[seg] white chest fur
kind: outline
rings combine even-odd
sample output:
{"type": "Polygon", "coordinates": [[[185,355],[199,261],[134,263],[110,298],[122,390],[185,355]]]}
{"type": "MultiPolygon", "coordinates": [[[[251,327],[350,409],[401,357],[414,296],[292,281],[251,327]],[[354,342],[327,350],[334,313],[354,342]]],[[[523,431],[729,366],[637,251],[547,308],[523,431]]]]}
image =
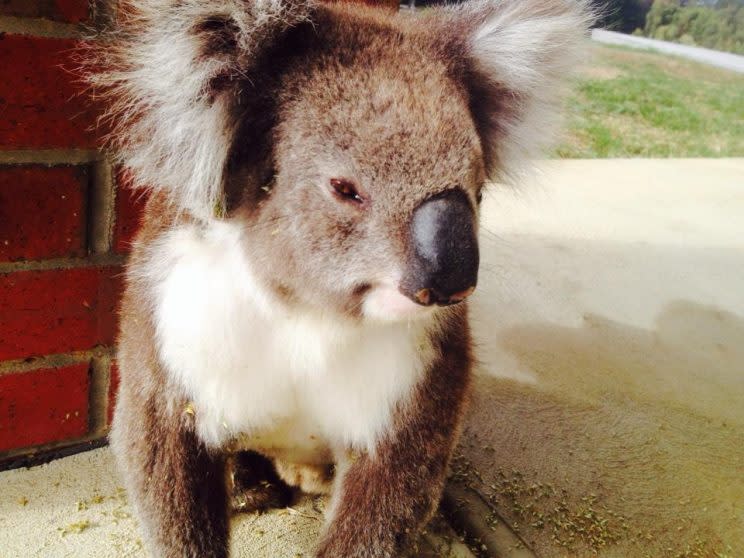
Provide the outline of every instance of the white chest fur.
{"type": "Polygon", "coordinates": [[[298,460],[309,461],[311,452],[353,448],[370,451],[390,423],[395,407],[409,395],[430,356],[425,322],[374,324],[359,324],[337,316],[290,312],[258,285],[253,276],[237,226],[217,222],[206,230],[186,228],[171,232],[156,249],[155,308],[160,357],[173,378],[182,385],[196,412],[198,433],[207,444],[218,446],[237,436],[254,440],[256,446],[276,452],[299,452],[298,460]]]}

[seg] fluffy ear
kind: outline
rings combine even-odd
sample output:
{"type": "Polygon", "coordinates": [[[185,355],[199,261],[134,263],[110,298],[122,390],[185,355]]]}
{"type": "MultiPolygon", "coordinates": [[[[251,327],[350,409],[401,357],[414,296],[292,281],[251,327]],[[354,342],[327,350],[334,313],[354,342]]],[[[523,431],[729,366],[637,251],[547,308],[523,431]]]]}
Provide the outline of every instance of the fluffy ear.
{"type": "Polygon", "coordinates": [[[513,180],[518,176],[526,160],[539,155],[550,143],[559,121],[567,82],[581,60],[587,38],[587,30],[594,18],[588,0],[474,0],[447,11],[445,21],[459,56],[465,59],[462,75],[471,98],[471,108],[482,140],[488,173],[491,178],[513,180]]]}
{"type": "Polygon", "coordinates": [[[309,18],[311,0],[120,0],[110,29],[91,45],[88,54],[88,79],[108,110],[105,117],[112,122],[111,144],[118,162],[131,171],[135,186],[168,191],[173,203],[199,217],[206,218],[221,211],[224,203],[223,187],[224,171],[236,126],[240,88],[251,82],[252,67],[265,49],[272,47],[288,29],[309,18]]]}

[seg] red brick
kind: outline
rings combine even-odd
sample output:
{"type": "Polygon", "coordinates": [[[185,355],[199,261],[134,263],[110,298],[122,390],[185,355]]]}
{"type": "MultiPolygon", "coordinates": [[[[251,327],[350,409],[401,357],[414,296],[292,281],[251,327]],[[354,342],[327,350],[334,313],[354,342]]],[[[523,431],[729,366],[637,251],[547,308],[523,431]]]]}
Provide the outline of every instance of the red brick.
{"type": "Polygon", "coordinates": [[[78,65],[73,59],[77,42],[72,39],[40,38],[0,33],[0,59],[3,65],[3,78],[0,83],[0,147],[17,149],[95,147],[96,135],[92,129],[95,124],[95,111],[83,93],[84,87],[72,70],[78,65]]]}
{"type": "Polygon", "coordinates": [[[139,228],[147,198],[146,192],[142,190],[134,190],[129,187],[129,182],[124,174],[119,173],[117,180],[116,201],[116,212],[113,239],[113,250],[118,253],[128,253],[134,236],[139,228]]]}
{"type": "Polygon", "coordinates": [[[88,19],[89,15],[89,5],[88,0],[0,0],[0,14],[5,15],[24,17],[44,18],[64,22],[77,23],[88,19]]]}
{"type": "Polygon", "coordinates": [[[0,261],[82,256],[86,253],[85,207],[88,184],[88,167],[63,166],[50,168],[36,165],[0,166],[0,261]]]}
{"type": "Polygon", "coordinates": [[[52,14],[59,14],[59,19],[70,22],[80,22],[88,19],[90,13],[89,0],[55,0],[53,3],[56,9],[52,14]]]}
{"type": "Polygon", "coordinates": [[[121,267],[89,267],[72,269],[14,272],[0,275],[0,359],[16,359],[91,348],[97,345],[110,345],[114,341],[117,324],[117,308],[121,287],[121,267]]]}
{"type": "Polygon", "coordinates": [[[107,417],[108,423],[106,424],[111,425],[117,397],[119,382],[119,370],[116,361],[113,361],[110,369],[110,376],[108,394],[108,415],[107,417]]]}
{"type": "Polygon", "coordinates": [[[83,436],[87,433],[88,417],[89,367],[88,362],[66,367],[37,370],[25,373],[0,375],[0,451],[19,448],[72,439],[83,436]]]}

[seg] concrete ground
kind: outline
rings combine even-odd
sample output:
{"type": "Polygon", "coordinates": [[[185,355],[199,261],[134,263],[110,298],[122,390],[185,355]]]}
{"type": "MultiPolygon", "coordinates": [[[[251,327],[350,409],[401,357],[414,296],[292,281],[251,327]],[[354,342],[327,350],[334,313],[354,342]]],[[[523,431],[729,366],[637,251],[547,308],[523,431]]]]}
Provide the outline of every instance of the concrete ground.
{"type": "MultiPolygon", "coordinates": [[[[1,558],[32,557],[55,558],[131,558],[147,556],[125,493],[117,477],[112,456],[107,447],[69,457],[26,470],[16,470],[0,473],[0,554],[1,558]]],[[[290,558],[309,556],[322,524],[325,500],[321,498],[304,497],[292,507],[263,514],[238,514],[232,520],[232,556],[290,558]]],[[[437,516],[420,540],[418,556],[426,557],[475,558],[442,518],[437,516]]]]}
{"type": "MultiPolygon", "coordinates": [[[[493,186],[483,205],[481,280],[472,305],[472,321],[481,363],[472,408],[445,499],[450,518],[478,538],[470,543],[493,556],[744,556],[744,237],[744,159],[728,160],[629,160],[549,162],[519,190],[493,186]]],[[[0,473],[0,556],[141,556],[145,553],[105,448],[30,469],[0,473]]],[[[236,556],[306,556],[321,524],[322,501],[305,500],[295,507],[261,516],[239,516],[234,523],[236,556]]],[[[419,556],[465,556],[469,554],[441,519],[431,529],[419,556]]]]}
{"type": "Polygon", "coordinates": [[[648,160],[558,161],[549,163],[534,184],[517,192],[493,190],[485,212],[482,239],[485,261],[473,308],[473,321],[483,363],[457,469],[497,514],[492,518],[514,526],[522,540],[540,556],[744,556],[744,159],[730,160],[648,160]]]}

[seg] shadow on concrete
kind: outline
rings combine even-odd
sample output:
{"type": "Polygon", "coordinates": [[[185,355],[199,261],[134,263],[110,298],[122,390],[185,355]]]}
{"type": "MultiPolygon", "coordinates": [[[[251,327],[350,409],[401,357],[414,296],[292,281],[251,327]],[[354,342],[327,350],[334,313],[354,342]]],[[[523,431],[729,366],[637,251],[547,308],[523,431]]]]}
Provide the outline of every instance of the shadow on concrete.
{"type": "Polygon", "coordinates": [[[478,376],[470,415],[459,455],[455,460],[453,476],[474,486],[497,513],[491,521],[505,520],[538,555],[667,556],[744,556],[744,319],[732,313],[686,301],[675,301],[662,309],[652,329],[640,329],[590,314],[578,328],[542,323],[514,326],[499,333],[498,346],[534,375],[534,384],[483,374],[478,376]]]}

